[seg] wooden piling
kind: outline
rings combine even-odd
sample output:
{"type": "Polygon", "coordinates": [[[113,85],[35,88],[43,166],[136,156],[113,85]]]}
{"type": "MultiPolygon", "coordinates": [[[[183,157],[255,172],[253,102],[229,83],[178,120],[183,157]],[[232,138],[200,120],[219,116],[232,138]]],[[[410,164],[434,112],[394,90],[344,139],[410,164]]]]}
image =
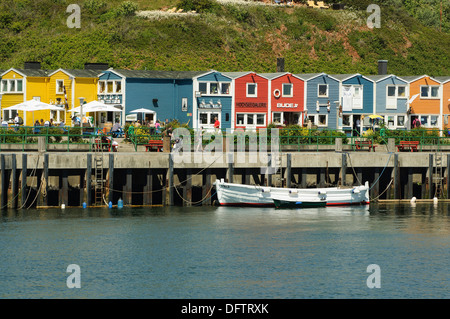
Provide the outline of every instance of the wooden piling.
{"type": "Polygon", "coordinates": [[[17,193],[18,189],[17,166],[16,158],[16,154],[11,154],[11,190],[10,195],[11,197],[9,201],[10,205],[11,208],[16,209],[17,207],[17,199],[18,195],[17,193]]]}
{"type": "Polygon", "coordinates": [[[292,170],[291,165],[292,165],[291,160],[291,153],[287,153],[289,154],[286,154],[286,187],[289,188],[291,187],[292,174],[292,170]]]}
{"type": "Polygon", "coordinates": [[[183,203],[184,206],[188,206],[188,207],[192,206],[192,171],[189,167],[187,170],[185,183],[183,195],[184,198],[183,203]]]}
{"type": "Polygon", "coordinates": [[[22,163],[21,182],[21,205],[19,206],[23,207],[26,203],[26,200],[28,196],[27,181],[27,173],[28,175],[27,168],[27,161],[28,157],[26,153],[23,153],[22,156],[22,163]]]}
{"type": "Polygon", "coordinates": [[[6,181],[6,173],[5,156],[4,154],[0,154],[0,168],[1,172],[0,175],[1,181],[0,188],[1,192],[0,197],[0,201],[1,209],[6,209],[7,207],[7,191],[8,191],[6,187],[8,187],[6,181]]]}
{"type": "Polygon", "coordinates": [[[399,167],[398,154],[394,154],[394,163],[393,176],[394,182],[393,180],[394,186],[394,199],[400,199],[400,186],[401,188],[400,181],[400,171],[399,167]]]}
{"type": "Polygon", "coordinates": [[[126,173],[125,180],[126,178],[125,184],[123,188],[123,201],[124,205],[132,205],[132,169],[126,169],[126,173]]]}
{"type": "Polygon", "coordinates": [[[110,202],[112,203],[113,201],[114,189],[114,154],[109,154],[108,173],[108,203],[110,202]]]}
{"type": "Polygon", "coordinates": [[[92,154],[88,152],[87,157],[87,166],[85,175],[86,181],[86,186],[84,190],[84,197],[86,201],[87,206],[91,206],[92,204],[92,198],[91,194],[92,194],[91,190],[92,186],[92,154]]]}
{"type": "Polygon", "coordinates": [[[60,207],[63,203],[66,206],[68,206],[68,190],[69,186],[68,181],[68,170],[63,169],[61,173],[59,174],[60,176],[60,183],[59,198],[60,204],[59,202],[60,207]]]}
{"type": "Polygon", "coordinates": [[[153,186],[153,179],[152,168],[151,170],[150,168],[146,170],[146,183],[143,189],[143,205],[152,205],[153,199],[153,192],[152,194],[153,186]]]}
{"type": "Polygon", "coordinates": [[[345,186],[346,184],[346,180],[347,162],[347,157],[346,153],[342,153],[341,158],[341,185],[345,186]]]}
{"type": "Polygon", "coordinates": [[[211,181],[210,170],[209,168],[205,170],[203,175],[202,192],[202,200],[203,198],[202,204],[203,206],[207,206],[211,205],[211,181]]]}
{"type": "Polygon", "coordinates": [[[174,165],[173,158],[171,153],[169,153],[169,159],[168,178],[168,185],[169,189],[168,196],[168,205],[173,207],[174,203],[174,165]]]}
{"type": "Polygon", "coordinates": [[[433,174],[434,164],[433,160],[434,160],[433,154],[429,154],[429,159],[428,178],[428,198],[431,199],[434,197],[434,187],[433,174]]]}

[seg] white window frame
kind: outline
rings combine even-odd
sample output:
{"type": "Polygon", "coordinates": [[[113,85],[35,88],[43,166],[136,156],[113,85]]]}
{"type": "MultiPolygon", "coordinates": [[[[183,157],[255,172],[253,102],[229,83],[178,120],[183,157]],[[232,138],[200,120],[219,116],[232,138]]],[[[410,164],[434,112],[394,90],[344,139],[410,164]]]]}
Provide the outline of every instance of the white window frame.
{"type": "Polygon", "coordinates": [[[327,84],[318,84],[317,89],[317,96],[321,98],[323,97],[324,98],[328,98],[329,94],[329,85],[327,84]],[[320,95],[320,86],[326,86],[326,95],[320,95]]]}
{"type": "Polygon", "coordinates": [[[7,79],[2,79],[1,82],[1,92],[4,93],[8,93],[8,83],[9,83],[7,79]]]}
{"type": "Polygon", "coordinates": [[[257,97],[258,93],[258,87],[257,83],[246,83],[246,97],[257,97]],[[255,93],[250,95],[248,90],[250,85],[254,85],[255,87],[255,93]]]}
{"type": "Polygon", "coordinates": [[[420,98],[423,99],[439,99],[440,91],[440,86],[438,85],[421,85],[420,88],[420,98]],[[432,88],[437,88],[438,92],[436,97],[433,97],[431,96],[432,88]],[[427,96],[423,96],[422,93],[422,88],[427,88],[427,96]]]}
{"type": "Polygon", "coordinates": [[[55,91],[56,89],[56,94],[64,94],[64,80],[62,79],[57,79],[56,82],[56,86],[55,91]],[[62,87],[61,88],[61,92],[59,91],[59,87],[62,87]],[[63,84],[61,86],[58,84],[61,83],[63,84]]]}
{"type": "Polygon", "coordinates": [[[363,109],[364,100],[363,99],[363,85],[352,85],[354,89],[358,88],[360,92],[361,107],[355,107],[355,95],[353,95],[353,98],[352,109],[359,109],[357,110],[363,109]]]}
{"type": "Polygon", "coordinates": [[[282,83],[282,97],[293,97],[293,83],[282,83]],[[285,86],[290,86],[290,94],[285,94],[285,86]]]}
{"type": "Polygon", "coordinates": [[[316,114],[317,118],[316,125],[319,127],[327,127],[328,125],[328,114],[316,114]],[[325,124],[320,124],[319,121],[319,117],[321,116],[325,116],[325,124]]]}
{"type": "Polygon", "coordinates": [[[98,94],[106,94],[106,81],[102,80],[98,82],[98,94]],[[101,86],[101,85],[105,86],[103,88],[103,92],[100,90],[101,86]]]}
{"type": "Polygon", "coordinates": [[[399,127],[404,128],[406,127],[407,121],[407,116],[405,115],[396,115],[395,124],[397,128],[399,127]],[[403,125],[399,125],[399,117],[403,117],[403,125]]]}
{"type": "Polygon", "coordinates": [[[199,112],[198,113],[198,126],[199,128],[202,127],[205,129],[213,129],[214,127],[214,118],[216,115],[220,123],[221,121],[221,112],[217,110],[203,110],[199,112]],[[207,114],[207,124],[204,124],[200,122],[201,114],[207,114]]]}
{"type": "Polygon", "coordinates": [[[120,80],[115,80],[114,83],[114,93],[117,94],[121,94],[122,92],[122,81],[120,80]],[[120,84],[120,91],[118,91],[118,84],[120,84]]]}
{"type": "Polygon", "coordinates": [[[317,114],[311,115],[313,114],[309,115],[308,114],[308,119],[313,118],[314,118],[314,122],[311,124],[319,127],[327,127],[328,125],[328,114],[317,114]],[[325,116],[325,124],[319,124],[319,116],[325,116]]]}
{"type": "Polygon", "coordinates": [[[272,112],[272,122],[275,123],[280,124],[284,124],[284,112],[272,112]],[[274,122],[273,119],[275,118],[275,114],[280,114],[280,122],[274,122]]]}
{"type": "Polygon", "coordinates": [[[198,92],[200,92],[200,94],[204,95],[208,95],[209,89],[208,82],[199,82],[198,85],[198,92]],[[200,90],[200,85],[204,85],[203,84],[205,85],[205,89],[204,92],[200,90]]]}
{"type": "Polygon", "coordinates": [[[12,93],[16,94],[19,93],[23,93],[24,87],[24,83],[23,79],[2,79],[1,81],[1,85],[0,89],[2,93],[12,93]],[[18,83],[21,82],[22,84],[22,88],[19,92],[18,87],[18,83]],[[14,86],[14,91],[11,90],[12,82],[14,86]],[[5,90],[3,89],[6,88],[5,90]]]}
{"type": "Polygon", "coordinates": [[[242,127],[242,126],[251,128],[260,127],[266,127],[267,119],[267,114],[265,113],[254,113],[238,112],[240,113],[236,113],[236,126],[242,127]],[[257,124],[257,115],[263,115],[264,117],[264,123],[262,124],[257,124]],[[237,119],[239,114],[244,116],[244,121],[242,124],[237,122],[239,121],[237,119]],[[248,124],[248,119],[250,116],[253,120],[253,124],[248,124]]]}
{"type": "Polygon", "coordinates": [[[341,128],[347,127],[351,128],[352,127],[353,119],[353,114],[343,114],[342,117],[342,124],[341,128]],[[343,118],[345,116],[349,116],[349,125],[344,125],[343,118]]]}
{"type": "Polygon", "coordinates": [[[5,121],[9,121],[13,120],[18,112],[17,110],[3,110],[3,118],[5,121]]]}
{"type": "Polygon", "coordinates": [[[227,96],[231,95],[231,82],[223,82],[205,81],[202,81],[198,82],[198,92],[200,92],[202,96],[214,96],[223,95],[227,96]],[[212,84],[215,84],[217,87],[217,93],[212,93],[211,90],[212,84]],[[223,93],[223,85],[226,84],[229,86],[228,89],[228,93],[223,93]],[[200,85],[202,84],[206,85],[205,92],[200,91],[200,85]]]}

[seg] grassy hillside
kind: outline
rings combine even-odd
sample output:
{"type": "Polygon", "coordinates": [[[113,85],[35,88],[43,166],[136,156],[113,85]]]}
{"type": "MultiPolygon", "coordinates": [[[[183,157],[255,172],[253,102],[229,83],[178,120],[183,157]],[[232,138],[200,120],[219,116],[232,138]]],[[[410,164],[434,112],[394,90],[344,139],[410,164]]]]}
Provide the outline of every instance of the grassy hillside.
{"type": "Polygon", "coordinates": [[[445,26],[441,33],[436,25],[423,22],[412,9],[414,0],[394,1],[381,1],[381,28],[369,29],[366,24],[367,16],[365,1],[342,1],[353,6],[341,11],[311,9],[304,6],[231,5],[211,0],[137,0],[131,1],[109,0],[90,0],[78,1],[81,7],[81,28],[67,28],[66,21],[70,14],[65,10],[72,0],[3,0],[0,4],[0,69],[23,66],[24,61],[41,61],[44,68],[83,68],[84,62],[107,62],[114,68],[169,70],[202,70],[274,72],[276,68],[276,57],[285,57],[285,71],[297,73],[315,72],[376,74],[378,59],[389,59],[388,72],[400,75],[425,74],[436,76],[450,74],[449,50],[450,46],[450,34],[445,26]],[[154,10],[176,6],[187,8],[194,6],[201,14],[158,18],[145,18],[134,15],[134,10],[154,10]]]}

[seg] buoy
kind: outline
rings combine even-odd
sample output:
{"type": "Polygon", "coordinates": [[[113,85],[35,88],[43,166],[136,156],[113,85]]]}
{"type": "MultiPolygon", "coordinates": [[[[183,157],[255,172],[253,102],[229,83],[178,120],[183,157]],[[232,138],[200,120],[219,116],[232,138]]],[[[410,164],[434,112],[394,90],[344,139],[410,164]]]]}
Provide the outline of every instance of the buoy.
{"type": "Polygon", "coordinates": [[[123,208],[123,200],[120,198],[118,201],[118,208],[123,208]]]}
{"type": "Polygon", "coordinates": [[[87,207],[86,201],[85,203],[84,201],[82,205],[83,209],[86,209],[87,207]]]}
{"type": "Polygon", "coordinates": [[[61,209],[65,209],[65,204],[62,204],[61,207],[61,209]]]}
{"type": "Polygon", "coordinates": [[[112,208],[112,202],[110,200],[108,207],[111,208],[112,208]]]}
{"type": "Polygon", "coordinates": [[[413,203],[417,202],[416,201],[416,197],[412,197],[410,202],[413,203]]]}

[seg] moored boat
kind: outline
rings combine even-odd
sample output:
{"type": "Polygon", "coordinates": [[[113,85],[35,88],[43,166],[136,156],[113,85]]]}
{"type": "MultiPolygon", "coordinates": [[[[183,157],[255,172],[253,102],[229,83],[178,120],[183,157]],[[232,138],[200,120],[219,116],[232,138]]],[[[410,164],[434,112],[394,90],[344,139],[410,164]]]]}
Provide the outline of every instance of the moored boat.
{"type": "Polygon", "coordinates": [[[315,201],[319,198],[325,198],[326,206],[351,205],[362,205],[369,204],[369,186],[367,181],[364,185],[348,187],[312,188],[305,189],[295,188],[288,188],[272,187],[231,183],[227,183],[222,180],[216,180],[215,185],[219,204],[225,206],[274,206],[273,198],[280,200],[306,202],[315,201]]]}

